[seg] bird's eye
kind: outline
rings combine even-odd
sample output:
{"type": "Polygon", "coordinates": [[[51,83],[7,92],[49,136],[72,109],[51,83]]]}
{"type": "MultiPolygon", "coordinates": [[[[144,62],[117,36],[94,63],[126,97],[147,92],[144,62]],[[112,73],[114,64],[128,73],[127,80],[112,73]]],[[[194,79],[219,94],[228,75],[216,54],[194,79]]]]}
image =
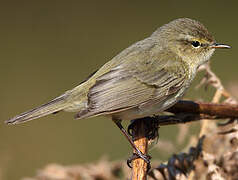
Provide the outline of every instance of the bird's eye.
{"type": "Polygon", "coordinates": [[[200,46],[201,46],[200,42],[198,41],[192,41],[192,46],[196,48],[200,46]]]}

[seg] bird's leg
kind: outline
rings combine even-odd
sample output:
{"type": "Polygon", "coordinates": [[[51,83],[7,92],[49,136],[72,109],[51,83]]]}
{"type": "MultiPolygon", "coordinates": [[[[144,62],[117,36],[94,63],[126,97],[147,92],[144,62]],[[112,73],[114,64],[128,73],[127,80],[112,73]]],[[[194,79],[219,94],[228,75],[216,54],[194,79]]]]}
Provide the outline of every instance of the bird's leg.
{"type": "MultiPolygon", "coordinates": [[[[127,139],[133,148],[135,149],[136,153],[133,153],[132,157],[130,157],[127,161],[128,166],[131,167],[130,162],[131,164],[131,161],[135,160],[133,159],[142,158],[148,165],[149,168],[150,166],[150,159],[151,157],[144,154],[138,149],[134,143],[131,138],[128,134],[126,130],[124,128],[121,123],[121,120],[113,120],[113,121],[121,131],[123,134],[127,139]]],[[[149,169],[148,167],[147,169],[149,169]]]]}

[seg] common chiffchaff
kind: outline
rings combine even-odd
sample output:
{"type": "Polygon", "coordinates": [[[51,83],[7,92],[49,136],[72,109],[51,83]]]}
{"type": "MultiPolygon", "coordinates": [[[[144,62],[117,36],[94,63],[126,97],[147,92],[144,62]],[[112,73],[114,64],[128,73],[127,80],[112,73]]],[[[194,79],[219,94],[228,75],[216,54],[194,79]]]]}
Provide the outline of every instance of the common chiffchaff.
{"type": "Polygon", "coordinates": [[[154,115],[168,108],[177,102],[184,94],[190,85],[196,74],[198,67],[207,62],[214,52],[215,48],[231,48],[228,45],[216,43],[215,39],[202,24],[197,21],[186,18],[180,18],[162,26],[155,31],[151,36],[132,45],[117,55],[104,65],[95,73],[90,78],[73,89],[66,92],[62,95],[43,105],[32,110],[26,112],[6,121],[9,124],[15,124],[20,123],[34,119],[50,114],[61,111],[77,112],[76,118],[78,119],[101,115],[109,116],[116,122],[127,119],[136,119],[154,115]]]}
{"type": "Polygon", "coordinates": [[[32,110],[26,112],[6,121],[6,123],[15,124],[27,121],[60,111],[78,112],[76,116],[77,119],[101,115],[106,115],[118,120],[135,119],[157,114],[173,105],[182,97],[194,78],[198,67],[208,61],[216,48],[230,48],[230,46],[217,43],[213,37],[203,25],[197,21],[186,18],[181,18],[170,22],[157,29],[151,36],[128,47],[104,65],[86,81],[82,83],[73,89],[66,92],[62,95],[43,105],[32,110]]]}

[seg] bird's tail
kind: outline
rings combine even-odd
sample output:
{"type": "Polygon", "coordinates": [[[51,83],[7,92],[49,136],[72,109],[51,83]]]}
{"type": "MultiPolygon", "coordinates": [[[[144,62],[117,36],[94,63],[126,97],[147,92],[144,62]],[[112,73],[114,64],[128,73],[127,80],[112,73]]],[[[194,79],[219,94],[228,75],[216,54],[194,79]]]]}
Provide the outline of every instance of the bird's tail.
{"type": "Polygon", "coordinates": [[[62,110],[67,107],[67,103],[66,102],[67,98],[67,94],[64,94],[54,99],[49,102],[31,110],[23,113],[12,118],[6,121],[5,122],[5,123],[10,124],[15,124],[22,123],[28,121],[45,116],[49,114],[55,113],[62,110]]]}

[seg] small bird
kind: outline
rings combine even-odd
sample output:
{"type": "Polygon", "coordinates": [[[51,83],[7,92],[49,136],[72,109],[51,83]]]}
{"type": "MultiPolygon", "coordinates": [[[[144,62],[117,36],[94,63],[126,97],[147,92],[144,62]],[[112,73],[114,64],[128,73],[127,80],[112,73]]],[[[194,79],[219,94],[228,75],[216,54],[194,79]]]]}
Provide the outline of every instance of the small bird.
{"type": "Polygon", "coordinates": [[[124,50],[105,64],[97,71],[85,81],[69,91],[45,104],[16,116],[6,121],[7,124],[16,124],[39,118],[43,116],[61,111],[73,112],[77,112],[75,118],[79,119],[103,115],[111,118],[122,131],[132,145],[136,150],[139,156],[148,162],[148,158],[137,149],[120,123],[123,120],[131,120],[156,115],[175,104],[185,93],[195,76],[199,66],[207,62],[217,48],[231,48],[230,46],[217,43],[213,37],[203,25],[198,21],[187,18],[181,18],[172,21],[157,29],[152,35],[145,39],[135,43],[124,50]]]}

